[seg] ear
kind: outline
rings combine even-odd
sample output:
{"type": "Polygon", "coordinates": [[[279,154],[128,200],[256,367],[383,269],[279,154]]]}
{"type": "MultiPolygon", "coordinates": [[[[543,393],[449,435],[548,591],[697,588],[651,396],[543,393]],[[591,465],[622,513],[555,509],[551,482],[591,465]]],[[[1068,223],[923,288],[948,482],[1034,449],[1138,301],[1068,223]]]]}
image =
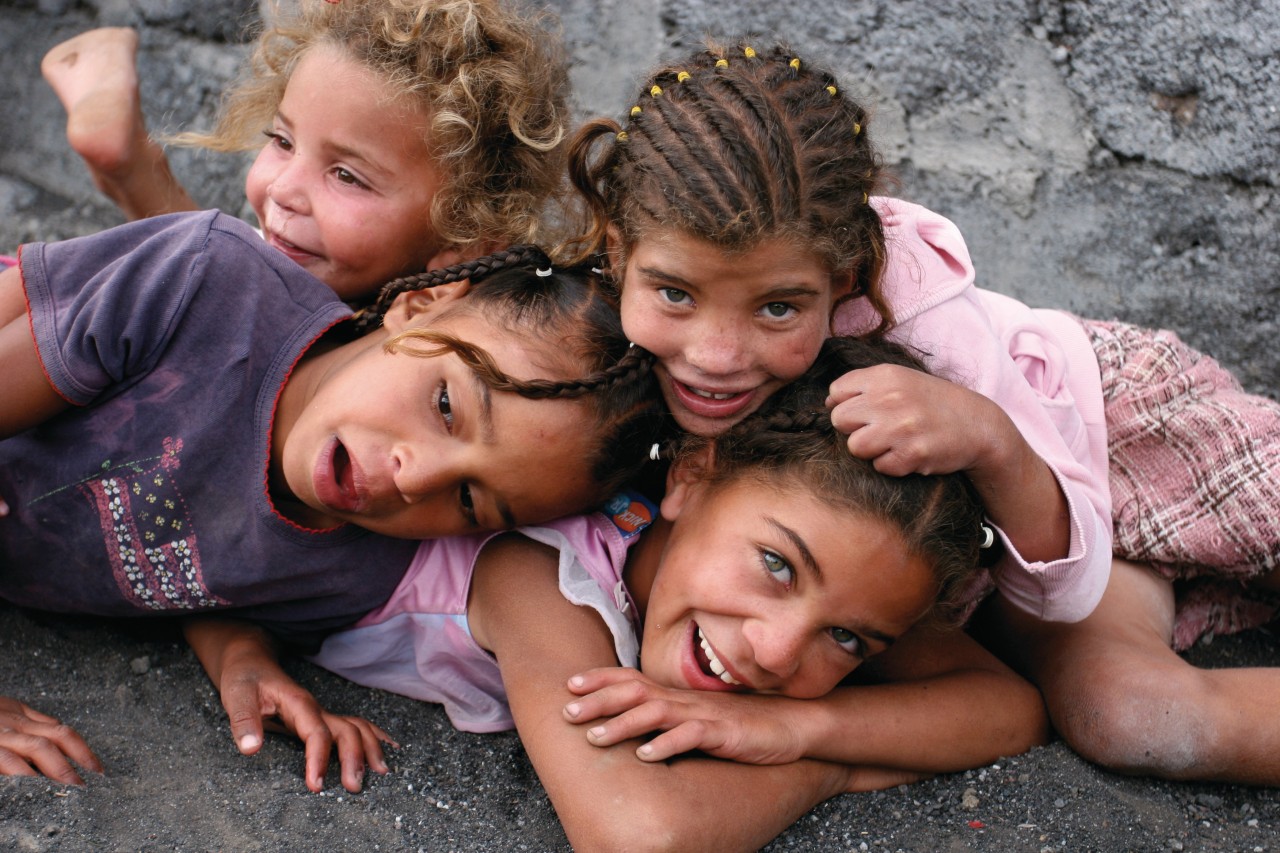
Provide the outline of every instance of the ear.
{"type": "Polygon", "coordinates": [[[687,505],[693,495],[699,492],[707,476],[714,467],[714,442],[708,441],[702,447],[691,453],[684,454],[670,466],[667,476],[666,491],[660,506],[660,513],[667,521],[674,522],[687,505]]]}
{"type": "Polygon", "coordinates": [[[424,316],[434,316],[467,294],[470,286],[469,279],[403,293],[396,297],[384,316],[383,326],[394,334],[404,330],[414,319],[424,316]]]}

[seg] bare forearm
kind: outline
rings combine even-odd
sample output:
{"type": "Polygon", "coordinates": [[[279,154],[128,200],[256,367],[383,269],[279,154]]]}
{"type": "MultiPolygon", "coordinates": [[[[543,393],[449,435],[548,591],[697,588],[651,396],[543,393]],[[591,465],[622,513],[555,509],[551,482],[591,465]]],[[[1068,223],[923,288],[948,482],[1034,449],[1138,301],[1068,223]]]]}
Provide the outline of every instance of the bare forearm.
{"type": "Polygon", "coordinates": [[[1028,445],[1011,421],[1004,417],[999,420],[1000,426],[978,464],[966,471],[980,496],[989,519],[1000,528],[1026,562],[1049,562],[1067,557],[1070,549],[1070,514],[1066,497],[1048,464],[1028,445]]]}
{"type": "Polygon", "coordinates": [[[788,715],[795,709],[796,723],[804,733],[807,757],[855,765],[869,765],[931,774],[963,770],[987,764],[1000,757],[1020,754],[1048,740],[1048,719],[1040,694],[1028,683],[1014,676],[984,671],[961,671],[923,680],[841,688],[818,700],[788,700],[788,715]]]}
{"type": "Polygon", "coordinates": [[[546,773],[547,762],[534,760],[572,846],[576,851],[663,850],[758,850],[819,803],[850,788],[850,768],[809,760],[770,766],[749,765],[695,755],[655,764],[642,762],[634,756],[635,741],[596,751],[591,769],[585,774],[546,773]]]}
{"type": "Polygon", "coordinates": [[[276,662],[278,655],[274,642],[267,632],[245,621],[194,618],[183,621],[183,634],[215,686],[219,686],[228,663],[252,654],[256,659],[276,662]]]}

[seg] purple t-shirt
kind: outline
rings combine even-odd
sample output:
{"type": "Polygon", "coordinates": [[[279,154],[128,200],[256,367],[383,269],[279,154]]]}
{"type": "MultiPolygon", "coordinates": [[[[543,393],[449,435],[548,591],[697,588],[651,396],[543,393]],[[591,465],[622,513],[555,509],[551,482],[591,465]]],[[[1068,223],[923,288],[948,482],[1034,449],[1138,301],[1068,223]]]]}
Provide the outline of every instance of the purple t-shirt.
{"type": "Polygon", "coordinates": [[[271,425],[276,398],[296,361],[317,337],[351,313],[327,287],[263,242],[245,222],[214,212],[153,218],[70,241],[23,246],[19,260],[40,358],[53,386],[74,406],[41,426],[0,443],[0,494],[11,510],[0,522],[0,596],[16,604],[54,611],[112,616],[181,615],[224,609],[300,639],[352,622],[387,600],[415,554],[417,542],[379,536],[349,524],[327,531],[306,530],[277,514],[265,490],[271,425]]]}

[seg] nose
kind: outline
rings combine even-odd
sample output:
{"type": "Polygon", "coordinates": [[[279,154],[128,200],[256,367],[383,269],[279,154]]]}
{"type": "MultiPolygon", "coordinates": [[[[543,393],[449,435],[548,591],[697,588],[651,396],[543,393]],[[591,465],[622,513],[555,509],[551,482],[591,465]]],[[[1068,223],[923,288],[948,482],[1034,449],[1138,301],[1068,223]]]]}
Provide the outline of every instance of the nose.
{"type": "Polygon", "coordinates": [[[267,195],[271,202],[285,211],[305,215],[309,214],[309,195],[307,191],[307,178],[305,164],[300,157],[294,156],[280,166],[267,187],[267,195]]]}
{"type": "Polygon", "coordinates": [[[807,632],[798,619],[776,614],[769,617],[756,618],[744,623],[743,630],[745,637],[751,648],[755,662],[759,668],[782,682],[794,677],[802,664],[807,632]]]}
{"type": "Polygon", "coordinates": [[[393,478],[395,486],[404,501],[410,504],[422,502],[433,495],[440,493],[448,484],[449,473],[441,455],[436,454],[414,453],[404,449],[395,455],[393,478]]]}
{"type": "Polygon", "coordinates": [[[709,376],[723,376],[744,371],[750,366],[746,354],[750,331],[724,317],[709,317],[692,330],[685,352],[686,361],[693,367],[709,376]]]}

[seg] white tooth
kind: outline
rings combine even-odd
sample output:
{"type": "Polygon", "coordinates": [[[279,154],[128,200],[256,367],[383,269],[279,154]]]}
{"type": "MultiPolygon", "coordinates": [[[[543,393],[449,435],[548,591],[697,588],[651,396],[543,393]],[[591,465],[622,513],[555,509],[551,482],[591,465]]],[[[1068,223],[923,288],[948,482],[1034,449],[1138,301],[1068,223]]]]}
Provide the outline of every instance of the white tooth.
{"type": "Polygon", "coordinates": [[[724,400],[736,396],[732,393],[713,393],[690,387],[690,389],[698,396],[715,400],[724,400]]]}
{"type": "Polygon", "coordinates": [[[702,648],[708,659],[711,670],[724,682],[731,685],[740,685],[741,683],[732,676],[715,654],[699,627],[697,630],[700,647],[702,648]]]}

